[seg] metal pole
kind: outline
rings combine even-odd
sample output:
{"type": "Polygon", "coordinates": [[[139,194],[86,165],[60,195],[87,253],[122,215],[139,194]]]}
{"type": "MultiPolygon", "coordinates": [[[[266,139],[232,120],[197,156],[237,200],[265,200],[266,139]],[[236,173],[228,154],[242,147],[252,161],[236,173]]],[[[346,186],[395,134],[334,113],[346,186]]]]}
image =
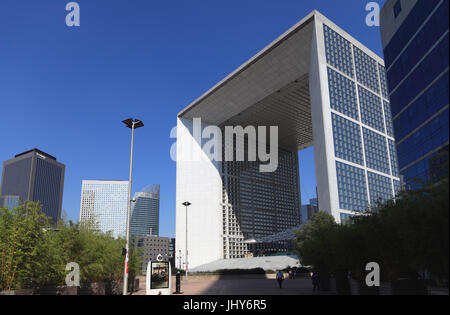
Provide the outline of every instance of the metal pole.
{"type": "Polygon", "coordinates": [[[185,268],[185,279],[187,282],[188,278],[188,206],[186,203],[186,246],[185,261],[186,259],[185,268]]]}
{"type": "Polygon", "coordinates": [[[131,188],[132,178],[133,156],[133,150],[135,122],[133,122],[132,125],[131,145],[130,162],[128,192],[127,218],[126,233],[126,255],[124,267],[123,291],[123,295],[127,295],[128,291],[128,273],[129,251],[129,233],[131,200],[131,188]]]}

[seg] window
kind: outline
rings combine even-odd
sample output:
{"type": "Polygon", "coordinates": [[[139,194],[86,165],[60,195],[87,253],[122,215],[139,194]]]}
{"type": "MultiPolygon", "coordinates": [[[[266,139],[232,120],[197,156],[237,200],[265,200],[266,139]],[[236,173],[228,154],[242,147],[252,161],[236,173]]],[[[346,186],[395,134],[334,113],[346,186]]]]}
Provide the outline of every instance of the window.
{"type": "Polygon", "coordinates": [[[401,12],[402,10],[401,4],[401,0],[398,0],[394,6],[394,17],[397,18],[401,12]]]}

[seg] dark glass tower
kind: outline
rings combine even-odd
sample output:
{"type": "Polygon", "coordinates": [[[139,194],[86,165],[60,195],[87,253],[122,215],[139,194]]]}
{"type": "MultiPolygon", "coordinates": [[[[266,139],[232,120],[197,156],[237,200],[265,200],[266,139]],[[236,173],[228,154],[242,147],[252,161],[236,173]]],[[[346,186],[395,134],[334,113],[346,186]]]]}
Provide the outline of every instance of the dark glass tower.
{"type": "Polygon", "coordinates": [[[435,181],[448,174],[449,112],[449,0],[421,0],[417,1],[405,0],[388,0],[384,6],[381,15],[381,31],[387,76],[387,83],[390,96],[400,171],[409,188],[417,188],[415,179],[422,181],[435,181]]]}
{"type": "Polygon", "coordinates": [[[133,236],[159,236],[159,215],[160,193],[160,185],[150,185],[142,190],[142,192],[135,193],[134,201],[132,208],[132,212],[130,226],[130,234],[133,236]]]}
{"type": "Polygon", "coordinates": [[[37,149],[34,149],[17,155],[12,159],[4,162],[3,167],[0,196],[17,196],[20,202],[29,201],[38,201],[41,203],[43,212],[55,222],[60,218],[61,214],[65,168],[66,166],[56,161],[56,158],[48,154],[37,149]]]}

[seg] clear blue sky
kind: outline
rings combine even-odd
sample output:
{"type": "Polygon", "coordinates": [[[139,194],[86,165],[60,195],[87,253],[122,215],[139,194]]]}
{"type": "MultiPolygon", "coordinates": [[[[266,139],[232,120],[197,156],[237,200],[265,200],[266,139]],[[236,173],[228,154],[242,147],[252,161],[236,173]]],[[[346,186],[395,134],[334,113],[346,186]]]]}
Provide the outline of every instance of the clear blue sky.
{"type": "MultiPolygon", "coordinates": [[[[379,29],[365,25],[367,1],[359,0],[295,0],[195,0],[162,1],[140,0],[78,0],[81,10],[81,28],[68,28],[65,23],[67,0],[0,0],[0,82],[1,134],[0,161],[10,159],[16,154],[36,147],[53,155],[66,166],[63,208],[73,220],[78,221],[82,179],[128,179],[130,132],[120,123],[124,118],[135,117],[144,120],[146,127],[137,131],[135,146],[134,191],[152,183],[161,183],[161,236],[174,236],[175,224],[175,163],[170,159],[169,150],[174,140],[169,138],[170,131],[176,124],[177,113],[314,9],[318,10],[382,57],[379,29]]],[[[315,176],[311,149],[301,154],[301,170],[302,200],[306,201],[315,196],[315,176]]]]}

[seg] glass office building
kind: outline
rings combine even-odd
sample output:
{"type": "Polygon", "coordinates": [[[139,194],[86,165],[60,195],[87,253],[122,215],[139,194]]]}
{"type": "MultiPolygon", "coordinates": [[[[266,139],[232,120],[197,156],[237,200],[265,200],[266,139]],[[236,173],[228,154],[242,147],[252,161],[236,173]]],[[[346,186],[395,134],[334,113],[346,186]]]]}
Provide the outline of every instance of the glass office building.
{"type": "Polygon", "coordinates": [[[449,0],[413,0],[388,0],[381,11],[381,31],[387,76],[387,84],[391,101],[391,105],[399,162],[399,171],[410,189],[416,187],[423,181],[435,181],[448,173],[449,113],[449,0]]]}
{"type": "Polygon", "coordinates": [[[127,215],[128,185],[128,181],[110,181],[88,180],[83,180],[82,185],[80,212],[80,222],[86,222],[90,224],[94,224],[101,231],[106,233],[110,232],[113,237],[125,237],[126,231],[127,215]]]}
{"type": "Polygon", "coordinates": [[[0,196],[4,196],[10,202],[9,206],[12,206],[11,202],[15,203],[19,202],[32,201],[40,202],[43,211],[55,224],[61,215],[65,169],[65,165],[57,162],[56,158],[38,149],[34,149],[17,155],[16,154],[15,158],[4,162],[2,176],[2,182],[0,196]],[[8,196],[16,196],[17,198],[13,200],[8,196]]]}
{"type": "MultiPolygon", "coordinates": [[[[259,240],[297,228],[301,222],[300,188],[298,151],[314,146],[318,202],[321,211],[329,212],[337,222],[345,221],[348,217],[365,211],[380,201],[394,198],[400,187],[397,156],[384,63],[382,59],[317,11],[313,11],[306,17],[178,114],[177,133],[177,182],[176,221],[177,255],[185,253],[187,233],[189,255],[188,262],[192,268],[215,260],[245,257],[251,252],[251,240],[259,240]],[[251,126],[266,129],[270,126],[277,126],[277,169],[271,172],[263,172],[260,167],[263,163],[258,160],[232,161],[202,159],[197,161],[184,157],[206,155],[200,135],[217,127],[222,131],[227,128],[245,128],[251,126]],[[192,203],[187,212],[182,205],[186,200],[192,203]],[[196,124],[201,119],[202,125],[196,124]]],[[[228,141],[222,137],[222,144],[228,141]]],[[[251,146],[247,145],[247,154],[251,146]]]]}
{"type": "Polygon", "coordinates": [[[130,229],[130,234],[133,236],[159,236],[159,217],[160,195],[160,185],[149,185],[140,192],[135,193],[132,207],[130,229]]]}
{"type": "Polygon", "coordinates": [[[385,201],[394,198],[400,183],[397,172],[397,161],[392,130],[392,120],[389,108],[389,99],[385,85],[385,68],[381,60],[377,60],[368,53],[325,24],[323,26],[328,79],[332,126],[339,201],[340,218],[346,218],[352,214],[347,211],[363,211],[367,209],[378,201],[385,201]]]}

